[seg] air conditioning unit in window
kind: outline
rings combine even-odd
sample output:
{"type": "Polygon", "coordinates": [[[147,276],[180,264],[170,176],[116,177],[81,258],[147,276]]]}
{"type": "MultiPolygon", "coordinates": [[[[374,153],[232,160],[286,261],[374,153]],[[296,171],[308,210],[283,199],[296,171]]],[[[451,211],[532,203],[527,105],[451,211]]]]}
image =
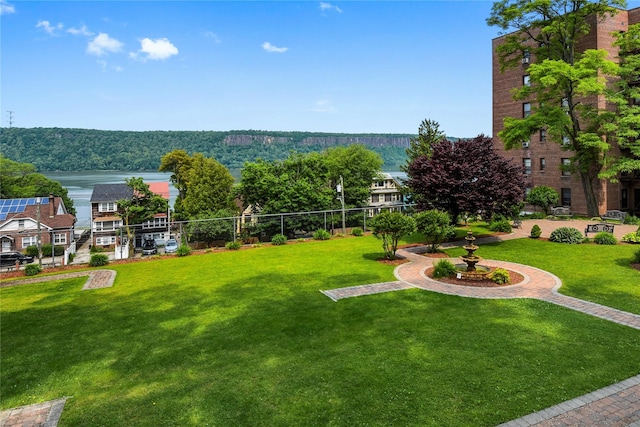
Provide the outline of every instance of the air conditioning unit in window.
{"type": "Polygon", "coordinates": [[[522,143],[523,148],[529,148],[529,141],[526,141],[522,143]]]}
{"type": "Polygon", "coordinates": [[[522,60],[522,64],[528,64],[530,60],[530,58],[528,57],[523,57],[522,60]]]}

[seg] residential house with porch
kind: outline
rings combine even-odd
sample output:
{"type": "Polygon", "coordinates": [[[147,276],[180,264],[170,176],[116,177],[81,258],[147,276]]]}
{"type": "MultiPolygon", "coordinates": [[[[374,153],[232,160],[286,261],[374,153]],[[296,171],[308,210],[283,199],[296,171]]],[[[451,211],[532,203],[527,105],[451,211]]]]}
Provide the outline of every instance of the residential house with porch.
{"type": "MultiPolygon", "coordinates": [[[[124,223],[119,210],[118,201],[133,198],[133,189],[126,184],[95,184],[90,201],[91,205],[91,237],[92,245],[107,249],[112,249],[116,246],[123,244],[126,239],[126,233],[123,229],[124,223]]],[[[134,241],[134,247],[141,247],[144,239],[168,239],[170,232],[170,210],[156,213],[153,218],[141,224],[130,225],[135,234],[134,241]]],[[[150,190],[169,201],[169,182],[155,182],[149,184],[150,190]]]]}
{"type": "Polygon", "coordinates": [[[381,173],[379,178],[372,182],[369,201],[370,208],[368,213],[369,217],[373,217],[383,210],[400,211],[405,203],[405,198],[401,191],[402,185],[401,180],[399,176],[393,176],[388,173],[381,173]]]}
{"type": "Polygon", "coordinates": [[[74,232],[76,217],[68,212],[61,197],[50,195],[46,197],[41,197],[10,199],[0,199],[0,252],[19,251],[24,252],[28,246],[36,246],[39,238],[42,244],[52,244],[62,246],[67,250],[75,244],[74,232]]]}

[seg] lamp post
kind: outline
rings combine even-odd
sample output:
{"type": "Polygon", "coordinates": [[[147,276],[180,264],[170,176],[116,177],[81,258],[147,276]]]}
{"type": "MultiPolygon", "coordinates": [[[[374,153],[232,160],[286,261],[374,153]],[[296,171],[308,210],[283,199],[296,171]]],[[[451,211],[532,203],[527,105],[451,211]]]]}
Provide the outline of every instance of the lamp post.
{"type": "Polygon", "coordinates": [[[340,174],[340,183],[337,187],[337,192],[340,193],[339,198],[341,202],[342,214],[342,233],[346,235],[345,213],[344,187],[342,174],[341,176],[340,174]]]}
{"type": "Polygon", "coordinates": [[[37,215],[37,244],[38,256],[39,266],[41,269],[42,265],[42,261],[41,240],[41,223],[40,219],[41,211],[41,199],[40,197],[36,197],[37,215]]]}

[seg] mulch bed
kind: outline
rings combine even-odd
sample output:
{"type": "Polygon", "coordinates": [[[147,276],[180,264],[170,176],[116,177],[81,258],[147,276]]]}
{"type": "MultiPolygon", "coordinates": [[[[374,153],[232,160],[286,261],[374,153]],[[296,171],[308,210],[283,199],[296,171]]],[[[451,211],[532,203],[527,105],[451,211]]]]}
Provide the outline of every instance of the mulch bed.
{"type": "Polygon", "coordinates": [[[453,278],[437,278],[437,279],[433,277],[433,267],[426,269],[425,274],[430,278],[434,280],[449,284],[462,286],[483,287],[498,287],[509,286],[521,283],[524,279],[524,276],[516,272],[507,269],[510,277],[510,283],[506,284],[497,284],[490,280],[469,280],[453,278]]]}

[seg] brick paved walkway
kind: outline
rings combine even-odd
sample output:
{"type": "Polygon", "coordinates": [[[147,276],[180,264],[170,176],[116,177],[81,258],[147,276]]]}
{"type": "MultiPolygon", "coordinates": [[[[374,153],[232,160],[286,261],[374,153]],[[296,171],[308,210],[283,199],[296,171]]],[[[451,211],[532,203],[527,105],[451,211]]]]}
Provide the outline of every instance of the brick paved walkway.
{"type": "Polygon", "coordinates": [[[88,276],[87,280],[82,289],[83,290],[97,289],[114,286],[113,285],[116,275],[115,270],[92,270],[86,271],[59,274],[48,276],[38,276],[26,279],[7,281],[0,283],[0,287],[9,287],[14,286],[60,280],[79,277],[88,276]]]}
{"type": "Polygon", "coordinates": [[[65,404],[66,398],[14,408],[0,412],[0,427],[56,427],[65,404]]]}

